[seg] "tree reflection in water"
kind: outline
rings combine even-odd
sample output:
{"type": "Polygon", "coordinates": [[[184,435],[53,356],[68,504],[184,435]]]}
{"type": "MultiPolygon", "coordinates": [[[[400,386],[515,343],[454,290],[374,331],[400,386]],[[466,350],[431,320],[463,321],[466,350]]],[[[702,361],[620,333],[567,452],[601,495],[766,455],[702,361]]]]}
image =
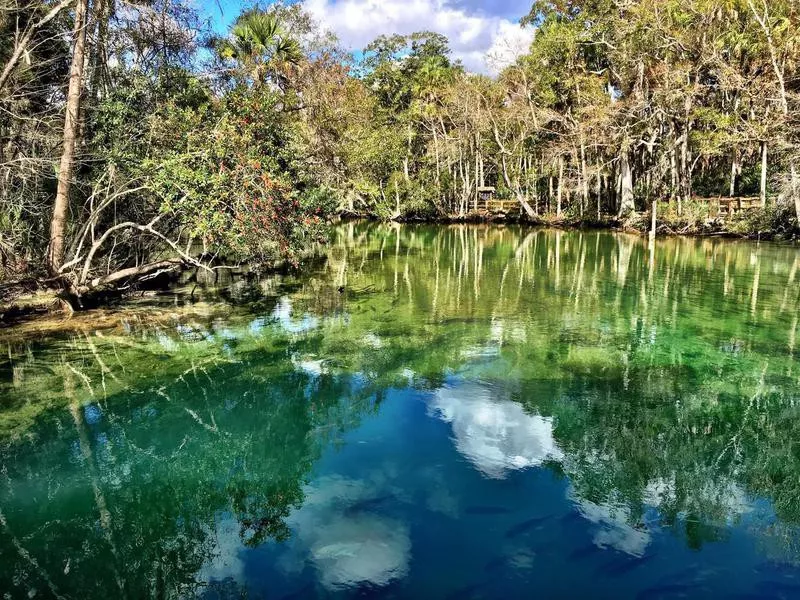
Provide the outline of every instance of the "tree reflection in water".
{"type": "MultiPolygon", "coordinates": [[[[800,259],[795,248],[708,240],[660,240],[652,251],[639,239],[622,235],[473,226],[417,227],[346,224],[337,231],[329,259],[302,275],[249,279],[222,290],[205,289],[200,304],[162,310],[157,319],[136,308],[121,311],[106,328],[87,324],[79,334],[9,338],[1,391],[2,481],[0,488],[0,589],[58,597],[229,595],[254,583],[247,561],[266,551],[275,559],[275,578],[310,580],[304,594],[414,581],[415,553],[426,554],[419,523],[432,519],[512,518],[503,505],[481,504],[464,491],[490,495],[525,474],[548,471],[565,482],[562,496],[563,528],[584,531],[593,547],[648,561],[664,530],[692,549],[725,539],[743,522],[765,558],[796,561],[800,462],[796,451],[798,386],[796,359],[800,259]],[[356,454],[359,435],[381,440],[368,454],[356,454]],[[349,452],[375,464],[340,466],[349,452]]],[[[517,542],[551,526],[540,516],[510,524],[498,568],[533,569],[540,558],[517,542]]]]}

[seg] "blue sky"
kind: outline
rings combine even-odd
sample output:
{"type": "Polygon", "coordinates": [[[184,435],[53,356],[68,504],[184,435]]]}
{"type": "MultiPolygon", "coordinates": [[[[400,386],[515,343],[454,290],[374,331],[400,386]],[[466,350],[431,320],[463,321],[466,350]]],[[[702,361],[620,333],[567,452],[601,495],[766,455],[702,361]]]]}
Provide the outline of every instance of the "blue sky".
{"type": "MultiPolygon", "coordinates": [[[[488,73],[496,72],[526,48],[533,36],[532,30],[522,30],[518,24],[519,18],[527,14],[532,4],[529,0],[304,0],[305,8],[326,28],[334,32],[346,49],[357,51],[381,34],[399,33],[406,34],[422,30],[431,30],[447,35],[455,55],[472,71],[488,73]]],[[[215,30],[224,32],[243,6],[249,5],[248,0],[199,0],[203,15],[211,19],[215,30]]]]}
{"type": "Polygon", "coordinates": [[[213,29],[218,33],[222,33],[226,32],[230,24],[246,3],[238,0],[200,0],[201,13],[205,17],[210,19],[213,29]]]}

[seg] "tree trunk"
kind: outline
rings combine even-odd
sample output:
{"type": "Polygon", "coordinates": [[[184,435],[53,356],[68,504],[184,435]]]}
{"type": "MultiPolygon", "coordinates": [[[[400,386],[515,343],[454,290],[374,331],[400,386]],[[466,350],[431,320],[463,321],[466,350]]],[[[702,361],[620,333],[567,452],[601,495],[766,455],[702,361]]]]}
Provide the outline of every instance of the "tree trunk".
{"type": "Polygon", "coordinates": [[[107,70],[107,61],[108,29],[110,13],[110,6],[111,0],[97,0],[92,10],[96,22],[95,41],[94,47],[89,50],[92,52],[91,62],[90,85],[90,90],[95,101],[101,97],[107,70]]]}
{"type": "Polygon", "coordinates": [[[597,181],[597,218],[599,222],[601,219],[601,210],[602,188],[602,174],[598,166],[597,181]]]}
{"type": "Polygon", "coordinates": [[[563,188],[564,166],[564,162],[563,157],[559,157],[558,162],[559,166],[559,170],[557,192],[557,215],[559,218],[562,214],[562,200],[563,188]]]}
{"type": "Polygon", "coordinates": [[[407,143],[406,156],[403,161],[404,171],[404,175],[406,183],[410,183],[410,175],[409,164],[412,152],[413,131],[410,122],[407,127],[407,143]]]}
{"type": "Polygon", "coordinates": [[[518,201],[530,219],[535,216],[535,212],[525,198],[519,186],[512,183],[508,170],[506,155],[502,152],[501,157],[501,161],[503,177],[507,187],[514,192],[518,201]]]}
{"type": "MultiPolygon", "coordinates": [[[[748,0],[748,5],[761,28],[767,42],[774,73],[778,81],[782,111],[784,116],[788,121],[790,114],[785,76],[786,62],[781,58],[772,33],[771,26],[772,20],[769,13],[769,5],[765,0],[763,3],[764,13],[760,14],[757,10],[753,0],[748,0]]],[[[800,226],[800,203],[796,167],[794,160],[790,160],[790,189],[793,197],[798,222],[800,226]]],[[[767,145],[765,140],[762,150],[762,207],[766,205],[766,197],[767,145]]]]}
{"type": "Polygon", "coordinates": [[[651,204],[651,220],[650,239],[651,241],[655,240],[656,236],[657,224],[657,198],[653,197],[651,204]]]}
{"type": "Polygon", "coordinates": [[[678,196],[678,188],[679,176],[677,164],[678,164],[676,153],[678,152],[673,148],[670,154],[670,171],[671,179],[670,200],[675,200],[678,196]]]}
{"type": "Polygon", "coordinates": [[[691,190],[691,177],[689,165],[689,151],[688,144],[689,134],[687,125],[687,130],[683,135],[681,143],[681,176],[680,183],[681,191],[678,197],[678,215],[682,216],[683,203],[690,200],[691,190]]]}
{"type": "Polygon", "coordinates": [[[796,166],[793,161],[790,167],[790,179],[791,191],[794,202],[798,224],[798,228],[800,228],[800,183],[798,180],[798,175],[796,166]]]}
{"type": "Polygon", "coordinates": [[[585,144],[581,133],[580,148],[581,171],[582,189],[583,196],[582,201],[582,213],[588,211],[589,203],[589,181],[587,169],[587,163],[586,159],[585,144]]]}
{"type": "Polygon", "coordinates": [[[768,146],[766,141],[761,143],[761,168],[760,191],[760,200],[762,209],[766,207],[767,195],[768,164],[768,146]]]}
{"type": "Polygon", "coordinates": [[[398,183],[396,178],[394,182],[395,194],[395,203],[396,201],[395,214],[393,220],[399,218],[401,214],[400,203],[400,196],[398,183]]]}
{"type": "Polygon", "coordinates": [[[0,75],[0,89],[2,89],[13,72],[20,60],[26,55],[27,47],[31,41],[35,32],[52,20],[63,10],[64,10],[71,4],[71,0],[62,0],[58,4],[54,6],[43,18],[36,23],[28,26],[25,32],[17,42],[0,75]]]}
{"type": "Polygon", "coordinates": [[[480,161],[479,152],[476,144],[475,167],[475,191],[473,199],[473,209],[477,214],[478,208],[479,193],[480,183],[480,161]]]}
{"type": "Polygon", "coordinates": [[[65,114],[62,155],[59,168],[57,189],[50,229],[50,240],[48,252],[48,268],[51,274],[57,274],[64,260],[65,239],[70,189],[75,158],[75,151],[85,58],[85,26],[88,0],[76,0],[73,34],[74,45],[65,114]]]}
{"type": "Polygon", "coordinates": [[[437,195],[441,197],[441,180],[440,173],[441,167],[440,162],[440,155],[436,122],[434,121],[432,125],[433,136],[435,152],[436,168],[436,177],[437,195]]]}
{"type": "Polygon", "coordinates": [[[736,197],[737,183],[737,179],[740,171],[739,158],[739,153],[737,149],[734,149],[731,171],[730,182],[730,186],[729,197],[736,197]]]}
{"type": "Polygon", "coordinates": [[[623,151],[621,156],[620,167],[621,186],[620,189],[620,203],[619,216],[624,217],[635,211],[635,206],[633,188],[633,175],[627,151],[623,151]]]}

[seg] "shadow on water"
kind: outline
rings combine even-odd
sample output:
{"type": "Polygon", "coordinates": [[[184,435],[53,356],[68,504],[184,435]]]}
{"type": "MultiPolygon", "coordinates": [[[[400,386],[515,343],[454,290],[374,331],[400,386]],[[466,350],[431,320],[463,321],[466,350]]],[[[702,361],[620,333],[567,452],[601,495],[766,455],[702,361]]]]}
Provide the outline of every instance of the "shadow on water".
{"type": "Polygon", "coordinates": [[[601,232],[568,232],[485,226],[403,226],[348,223],[337,229],[328,260],[300,275],[234,278],[221,289],[192,282],[190,303],[185,290],[161,299],[155,316],[146,304],[83,323],[80,332],[9,339],[0,372],[0,587],[14,597],[240,597],[301,597],[358,593],[402,597],[503,597],[519,595],[534,581],[544,595],[591,592],[597,597],[663,597],[715,593],[790,594],[800,578],[798,544],[800,481],[797,344],[800,254],[794,247],[680,238],[659,241],[652,251],[638,238],[601,232]]]}

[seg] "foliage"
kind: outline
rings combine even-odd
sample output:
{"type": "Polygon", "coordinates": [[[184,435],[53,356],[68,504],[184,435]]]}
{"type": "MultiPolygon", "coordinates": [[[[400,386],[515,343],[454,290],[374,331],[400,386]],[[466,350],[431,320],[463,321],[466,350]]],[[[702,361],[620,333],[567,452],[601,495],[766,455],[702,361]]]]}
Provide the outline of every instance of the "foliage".
{"type": "Polygon", "coordinates": [[[290,124],[275,106],[282,101],[279,95],[265,88],[254,90],[239,88],[228,95],[224,102],[187,110],[174,106],[155,122],[154,136],[161,141],[160,151],[143,166],[152,173],[156,195],[161,198],[160,213],[173,217],[185,235],[200,242],[205,250],[222,253],[234,260],[268,264],[284,257],[296,264],[305,249],[323,240],[324,224],[330,204],[324,194],[302,193],[291,185],[292,158],[284,153],[291,135],[290,124]]]}
{"type": "MultiPolygon", "coordinates": [[[[299,91],[301,65],[310,64],[297,39],[284,29],[279,17],[294,18],[293,27],[303,23],[293,11],[247,11],[236,21],[228,38],[212,40],[217,77],[212,81],[197,69],[195,40],[202,34],[190,8],[179,3],[165,6],[159,18],[145,6],[119,20],[112,17],[107,5],[95,5],[97,34],[89,37],[89,66],[82,109],[81,148],[74,158],[76,176],[71,188],[64,285],[80,294],[95,286],[114,285],[166,266],[189,265],[207,268],[203,263],[223,260],[246,261],[256,264],[297,263],[314,245],[324,240],[325,226],[333,209],[330,186],[303,173],[302,109],[299,91]],[[136,51],[124,49],[127,41],[136,51]]],[[[3,166],[10,176],[1,179],[12,186],[3,190],[1,247],[9,269],[25,270],[26,265],[44,265],[53,178],[43,167],[35,179],[13,165],[36,146],[16,147],[1,142],[13,154],[3,166]]],[[[44,120],[52,105],[15,102],[15,94],[24,95],[31,70],[18,67],[6,86],[12,115],[20,125],[35,121],[53,140],[49,146],[57,150],[59,119],[44,120]]],[[[63,73],[52,66],[66,63],[68,47],[61,45],[62,63],[42,58],[47,68],[34,73],[47,85],[42,94],[63,85],[63,73]]],[[[15,138],[14,124],[9,130],[0,130],[3,140],[15,138]]],[[[39,43],[38,52],[58,50],[39,43]]],[[[58,18],[57,24],[67,28],[70,20],[58,18]]],[[[44,165],[56,156],[39,155],[44,165]]]]}
{"type": "MultiPolygon", "coordinates": [[[[189,4],[157,1],[124,11],[103,0],[90,6],[83,93],[70,99],[80,118],[78,150],[60,158],[75,166],[69,197],[65,264],[51,269],[71,291],[128,282],[167,266],[209,267],[174,249],[202,245],[204,256],[264,262],[286,259],[295,263],[305,247],[321,239],[324,222],[335,212],[391,219],[465,218],[478,210],[478,188],[494,187],[501,198],[518,201],[520,213],[532,219],[604,222],[621,216],[641,225],[657,199],[672,228],[699,222],[704,211],[698,196],[760,196],[763,206],[786,206],[775,219],[756,224],[757,215],[725,226],[737,232],[763,226],[790,235],[800,213],[798,13],[792,2],[682,0],[535,2],[522,22],[538,28],[529,50],[493,77],[468,72],[453,58],[447,38],[434,32],[381,36],[352,57],[298,3],[278,2],[241,13],[226,36],[209,35],[189,4]]],[[[4,276],[38,273],[49,244],[57,163],[65,119],[63,96],[70,62],[71,15],[61,3],[31,2],[12,19],[2,19],[0,110],[9,117],[0,124],[0,255],[4,276]]]]}

